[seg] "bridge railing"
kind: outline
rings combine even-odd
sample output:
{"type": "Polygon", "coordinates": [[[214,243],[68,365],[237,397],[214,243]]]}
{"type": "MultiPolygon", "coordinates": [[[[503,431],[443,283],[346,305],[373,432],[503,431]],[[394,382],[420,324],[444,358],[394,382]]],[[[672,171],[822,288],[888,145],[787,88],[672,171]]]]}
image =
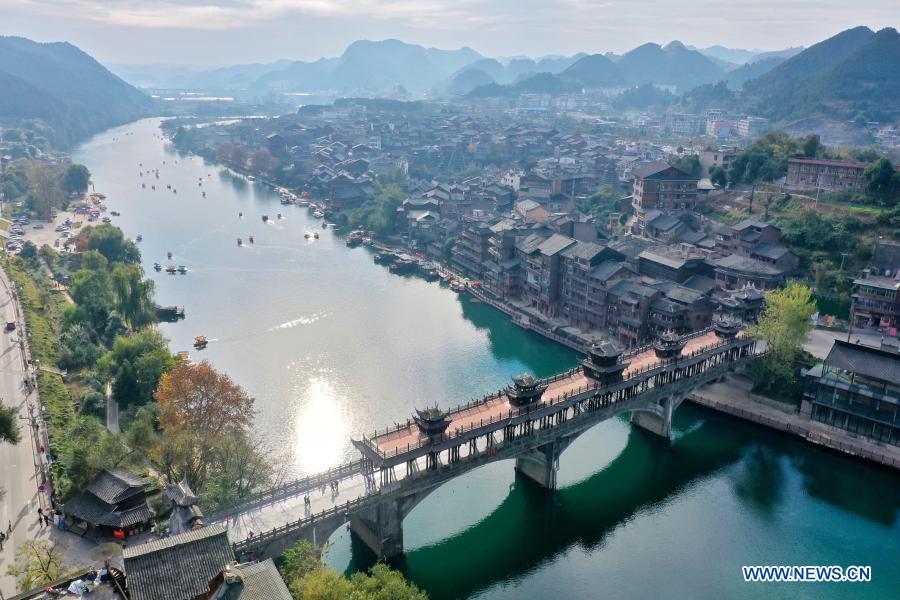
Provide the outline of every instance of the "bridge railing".
{"type": "MultiPolygon", "coordinates": [[[[509,421],[521,415],[551,407],[583,393],[601,389],[595,384],[589,384],[543,400],[538,404],[508,411],[495,416],[491,414],[486,423],[482,418],[479,422],[458,427],[434,440],[430,437],[420,437],[416,443],[408,443],[405,448],[399,445],[386,453],[378,443],[391,440],[388,434],[403,430],[407,432],[410,425],[396,427],[370,438],[362,437],[370,450],[383,459],[388,459],[432,445],[435,441],[439,443],[449,441],[481,428],[505,421],[509,421]]],[[[657,360],[633,370],[626,371],[628,377],[610,389],[613,391],[638,384],[645,379],[650,380],[655,375],[676,367],[699,357],[717,354],[717,350],[734,345],[735,340],[723,339],[695,349],[687,354],[679,356],[676,360],[663,361],[657,360]]],[[[549,384],[571,377],[581,371],[580,367],[574,368],[541,381],[549,384]]],[[[479,405],[484,405],[485,400],[469,402],[463,410],[479,405]]],[[[700,337],[712,329],[692,334],[689,338],[700,337]]],[[[499,394],[484,397],[494,399],[502,395],[502,390],[499,394]]]]}
{"type": "Polygon", "coordinates": [[[280,538],[332,517],[342,514],[348,515],[350,511],[355,510],[367,503],[371,502],[381,494],[380,490],[370,494],[361,496],[342,505],[336,505],[324,510],[274,528],[249,538],[233,543],[232,547],[236,555],[247,552],[276,540],[280,538]]]}
{"type": "Polygon", "coordinates": [[[213,522],[225,519],[231,514],[242,512],[246,508],[268,503],[287,498],[312,490],[330,482],[347,478],[363,471],[365,459],[358,460],[335,467],[319,473],[285,483],[263,491],[253,494],[230,506],[221,510],[209,517],[209,521],[213,522]]]}

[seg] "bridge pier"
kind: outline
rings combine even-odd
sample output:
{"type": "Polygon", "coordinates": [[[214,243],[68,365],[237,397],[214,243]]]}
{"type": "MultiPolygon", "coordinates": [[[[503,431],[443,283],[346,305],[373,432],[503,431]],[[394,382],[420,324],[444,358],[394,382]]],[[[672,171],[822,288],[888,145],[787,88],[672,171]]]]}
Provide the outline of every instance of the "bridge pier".
{"type": "Polygon", "coordinates": [[[542,487],[552,490],[556,489],[559,458],[563,448],[562,444],[557,440],[516,458],[515,469],[542,487]]]}
{"type": "Polygon", "coordinates": [[[350,519],[350,531],[355,535],[380,559],[394,558],[403,554],[402,507],[400,499],[382,503],[367,511],[353,514],[350,519]]]}
{"type": "Polygon", "coordinates": [[[671,436],[672,418],[675,408],[680,404],[680,400],[675,398],[675,396],[668,396],[659,401],[660,413],[647,411],[638,411],[632,412],[631,419],[631,423],[659,436],[669,439],[671,436]]]}

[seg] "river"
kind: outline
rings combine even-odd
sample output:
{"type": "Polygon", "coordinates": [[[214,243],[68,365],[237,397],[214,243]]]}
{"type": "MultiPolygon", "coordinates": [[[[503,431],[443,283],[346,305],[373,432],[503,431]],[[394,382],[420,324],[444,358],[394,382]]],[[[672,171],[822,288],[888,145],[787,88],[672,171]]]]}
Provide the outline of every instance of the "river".
{"type": "MultiPolygon", "coordinates": [[[[561,457],[558,492],[550,495],[516,476],[511,463],[491,464],[441,487],[417,507],[404,522],[406,556],[395,565],[436,600],[456,598],[754,598],[765,592],[785,598],[841,598],[892,597],[900,587],[900,476],[700,408],[684,404],[675,416],[673,441],[669,444],[618,419],[602,423],[577,440],[561,457]],[[873,581],[866,584],[744,584],[741,565],[872,565],[873,581]]],[[[161,137],[157,120],[148,119],[99,134],[77,149],[72,159],[87,165],[127,237],[140,235],[144,269],[156,282],[157,301],[185,307],[186,320],[160,326],[175,351],[184,349],[224,370],[256,398],[256,429],[265,447],[295,475],[319,471],[354,457],[349,437],[407,419],[416,406],[453,405],[508,384],[511,376],[528,371],[542,377],[575,365],[576,353],[515,326],[497,311],[421,279],[390,275],[365,248],[347,249],[340,238],[299,207],[280,205],[274,193],[194,157],[176,156],[161,137]],[[168,250],[189,274],[172,276],[152,271],[153,262],[165,263],[168,250]],[[212,340],[205,351],[192,351],[190,342],[201,333],[212,340]],[[321,239],[304,239],[305,231],[318,231],[321,239]],[[139,172],[159,168],[159,179],[139,172]]],[[[327,554],[328,564],[348,572],[371,565],[371,556],[343,530],[333,536],[327,554]]]]}

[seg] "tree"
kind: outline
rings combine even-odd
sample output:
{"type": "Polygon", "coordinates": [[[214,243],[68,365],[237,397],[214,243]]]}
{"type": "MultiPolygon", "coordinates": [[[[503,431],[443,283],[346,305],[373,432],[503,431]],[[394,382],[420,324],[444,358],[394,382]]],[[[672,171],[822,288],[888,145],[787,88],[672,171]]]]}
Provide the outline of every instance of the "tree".
{"type": "Polygon", "coordinates": [[[54,544],[45,540],[28,540],[19,546],[16,550],[14,563],[8,567],[7,574],[17,578],[17,588],[22,592],[35,589],[58,580],[75,571],[65,563],[62,551],[54,544]]]}
{"type": "Polygon", "coordinates": [[[276,167],[278,161],[271,154],[269,150],[265,148],[261,148],[252,154],[250,160],[250,167],[258,172],[267,173],[276,167]]]}
{"type": "Polygon", "coordinates": [[[24,259],[31,259],[37,257],[37,248],[34,243],[29,240],[23,244],[20,252],[20,256],[24,259]]]}
{"type": "Polygon", "coordinates": [[[812,326],[811,317],[816,311],[810,288],[797,282],[791,282],[783,289],[766,293],[766,306],[757,324],[749,328],[750,335],[765,342],[766,352],[763,357],[755,361],[751,373],[756,388],[770,392],[775,391],[789,394],[796,391],[798,383],[795,373],[797,360],[801,356],[803,345],[812,326]]]}
{"type": "Polygon", "coordinates": [[[88,250],[80,255],[81,257],[81,267],[86,269],[106,271],[108,263],[107,257],[95,250],[88,250]]]}
{"type": "Polygon", "coordinates": [[[98,371],[113,380],[113,397],[123,405],[141,405],[150,401],[163,375],[174,367],[176,361],[169,351],[166,339],[156,329],[149,329],[129,335],[124,335],[116,338],[111,349],[97,362],[98,371]]]}
{"type": "Polygon", "coordinates": [[[673,166],[693,176],[698,177],[702,171],[702,167],[698,155],[690,154],[692,155],[682,156],[676,161],[673,166]]]}
{"type": "Polygon", "coordinates": [[[866,181],[866,191],[879,200],[883,202],[893,195],[895,196],[893,204],[896,204],[896,195],[898,188],[897,176],[890,161],[883,157],[866,167],[864,174],[866,181]]]}
{"type": "Polygon", "coordinates": [[[725,187],[727,184],[727,174],[723,166],[719,165],[713,165],[709,170],[709,174],[711,182],[715,185],[719,187],[725,187]]]}
{"type": "Polygon", "coordinates": [[[90,173],[86,166],[79,164],[73,164],[68,167],[63,175],[61,182],[62,188],[68,193],[75,193],[82,194],[87,191],[90,180],[90,173]]]}
{"type": "Polygon", "coordinates": [[[21,433],[17,421],[18,410],[13,406],[4,406],[0,405],[0,442],[7,442],[11,444],[18,444],[21,440],[21,433]]]}
{"type": "Polygon", "coordinates": [[[94,365],[101,354],[101,349],[92,339],[92,333],[87,325],[80,323],[75,323],[66,329],[60,339],[59,358],[59,365],[63,368],[75,370],[94,365]]]}
{"type": "Polygon", "coordinates": [[[59,178],[53,166],[39,162],[33,161],[28,163],[27,171],[29,187],[29,198],[31,207],[41,215],[49,214],[52,208],[57,208],[62,206],[65,200],[64,193],[60,185],[59,178]]]}
{"type": "Polygon", "coordinates": [[[115,299],[108,274],[104,271],[98,271],[86,269],[80,269],[73,274],[70,290],[71,295],[77,306],[76,313],[83,314],[95,330],[100,329],[106,321],[110,312],[113,308],[115,299]]]}
{"type": "Polygon", "coordinates": [[[609,214],[620,210],[620,193],[612,186],[608,185],[604,185],[596,192],[579,204],[578,208],[581,212],[592,215],[598,218],[605,219],[609,214]]]}
{"type": "Polygon", "coordinates": [[[87,248],[91,250],[97,250],[111,263],[119,262],[123,263],[136,264],[140,262],[140,252],[131,240],[125,240],[122,231],[113,225],[109,224],[103,224],[87,230],[88,241],[87,248]]]}
{"type": "Polygon", "coordinates": [[[133,450],[124,445],[119,437],[109,432],[101,421],[94,416],[82,415],[72,421],[63,433],[66,442],[59,451],[58,464],[64,468],[66,479],[57,478],[57,490],[62,499],[67,499],[76,492],[85,488],[104,469],[114,469],[123,465],[133,454],[133,450]]]}
{"type": "Polygon", "coordinates": [[[803,155],[808,158],[816,158],[825,153],[825,148],[822,144],[819,136],[814,134],[804,139],[803,146],[803,155]]]}
{"type": "MultiPolygon", "coordinates": [[[[229,472],[231,465],[254,472],[254,482],[259,479],[259,467],[254,456],[236,460],[229,455],[236,453],[257,454],[257,448],[249,440],[249,429],[252,421],[254,400],[226,374],[217,372],[207,360],[195,365],[180,365],[163,375],[154,396],[159,408],[159,425],[164,430],[157,458],[170,481],[176,481],[184,477],[195,491],[202,495],[211,481],[220,487],[224,482],[221,474],[229,472]]],[[[233,495],[238,498],[246,494],[247,485],[235,486],[232,478],[233,495]]]]}
{"type": "Polygon", "coordinates": [[[153,298],[154,284],[153,280],[145,280],[139,266],[119,264],[114,268],[111,278],[111,282],[116,300],[116,308],[130,326],[137,329],[155,321],[155,314],[153,298]]]}

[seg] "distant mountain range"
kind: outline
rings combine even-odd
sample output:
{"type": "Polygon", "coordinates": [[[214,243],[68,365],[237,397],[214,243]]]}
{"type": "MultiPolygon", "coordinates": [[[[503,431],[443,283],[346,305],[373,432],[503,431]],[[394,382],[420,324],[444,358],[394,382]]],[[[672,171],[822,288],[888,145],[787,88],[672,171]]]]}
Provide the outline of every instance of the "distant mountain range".
{"type": "Polygon", "coordinates": [[[51,128],[50,141],[60,147],[66,147],[91,134],[112,126],[122,124],[148,114],[152,111],[153,103],[149,97],[114,75],[87,54],[68,43],[37,43],[24,38],[0,36],[0,123],[15,123],[23,119],[41,119],[51,128]]]}
{"type": "Polygon", "coordinates": [[[788,59],[756,78],[748,80],[743,87],[744,100],[758,113],[776,119],[788,119],[819,115],[833,116],[844,119],[892,120],[900,117],[900,36],[894,28],[885,28],[876,33],[866,27],[857,27],[845,31],[819,43],[788,59]]]}

